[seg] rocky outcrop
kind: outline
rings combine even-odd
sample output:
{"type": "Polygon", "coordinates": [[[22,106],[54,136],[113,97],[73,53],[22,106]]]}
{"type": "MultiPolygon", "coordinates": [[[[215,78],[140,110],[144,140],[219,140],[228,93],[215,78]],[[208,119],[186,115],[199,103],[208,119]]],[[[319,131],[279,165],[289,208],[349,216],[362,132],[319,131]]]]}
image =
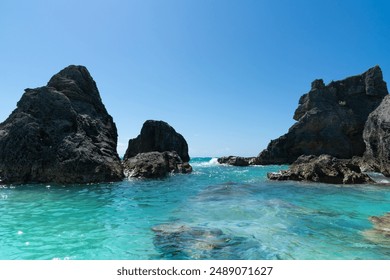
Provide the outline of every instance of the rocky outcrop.
{"type": "Polygon", "coordinates": [[[26,89],[16,108],[4,123],[0,123],[0,178],[5,183],[55,182],[60,183],[84,183],[122,180],[123,176],[121,163],[116,151],[117,139],[117,130],[112,118],[105,109],[95,82],[84,66],[71,66],[67,67],[51,78],[47,85],[39,88],[31,89],[26,89]]]}
{"type": "Polygon", "coordinates": [[[285,180],[306,181],[334,184],[360,184],[373,182],[369,177],[369,176],[361,172],[359,165],[355,164],[350,160],[341,160],[328,155],[315,156],[311,155],[309,156],[301,156],[292,164],[288,170],[281,171],[277,173],[268,173],[267,175],[270,180],[277,180],[281,181],[285,180]]]}
{"type": "Polygon", "coordinates": [[[161,178],[171,173],[191,173],[192,169],[188,162],[183,162],[176,152],[150,152],[146,153],[140,153],[133,157],[126,159],[123,164],[124,164],[125,174],[127,177],[144,178],[161,178]]]}
{"type": "Polygon", "coordinates": [[[386,96],[378,107],[369,116],[364,128],[363,137],[366,146],[366,150],[363,157],[363,161],[367,170],[381,172],[386,176],[390,176],[390,96],[386,96]]]}
{"type": "Polygon", "coordinates": [[[127,159],[135,156],[140,153],[150,152],[154,151],[159,152],[172,151],[176,151],[177,153],[184,162],[189,162],[190,158],[188,152],[188,146],[186,141],[182,135],[178,133],[167,123],[163,121],[147,120],[143,125],[140,135],[133,139],[130,139],[127,150],[123,159],[127,159]]]}
{"type": "Polygon", "coordinates": [[[236,166],[244,166],[253,165],[255,161],[254,162],[255,158],[253,157],[246,157],[232,156],[228,156],[226,157],[222,157],[217,159],[218,163],[223,164],[231,165],[236,166]]]}
{"type": "MultiPolygon", "coordinates": [[[[299,101],[299,105],[294,114],[294,118],[297,122],[291,127],[287,133],[276,140],[272,140],[266,149],[260,153],[256,160],[256,164],[289,164],[293,162],[301,155],[315,155],[328,154],[335,157],[349,159],[355,156],[362,156],[365,150],[365,141],[363,141],[363,130],[369,114],[377,108],[383,99],[388,93],[386,84],[383,80],[382,72],[379,66],[375,66],[363,74],[351,77],[325,85],[322,80],[314,80],[310,92],[302,96],[299,101]]],[[[378,138],[371,133],[367,127],[366,138],[378,138]]],[[[368,126],[375,127],[375,115],[368,126]]],[[[381,122],[382,130],[386,130],[386,122],[381,122]]],[[[368,156],[375,155],[376,151],[368,152],[368,156]]]]}
{"type": "Polygon", "coordinates": [[[188,162],[190,159],[188,152],[188,146],[186,141],[183,136],[175,131],[170,125],[162,121],[147,120],[144,124],[138,137],[134,139],[129,140],[129,145],[124,157],[123,165],[125,170],[126,177],[149,178],[160,178],[172,173],[189,173],[193,170],[188,162]]]}

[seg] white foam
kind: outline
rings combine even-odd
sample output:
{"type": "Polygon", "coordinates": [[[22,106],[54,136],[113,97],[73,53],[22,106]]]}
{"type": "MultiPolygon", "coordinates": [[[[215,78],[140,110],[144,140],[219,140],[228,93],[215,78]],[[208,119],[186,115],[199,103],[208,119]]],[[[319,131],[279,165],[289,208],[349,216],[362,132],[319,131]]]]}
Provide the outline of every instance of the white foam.
{"type": "Polygon", "coordinates": [[[218,160],[218,158],[212,158],[212,159],[206,162],[192,163],[190,164],[193,166],[206,167],[219,165],[218,160]]]}
{"type": "Polygon", "coordinates": [[[19,230],[17,233],[18,235],[22,235],[23,233],[24,232],[19,230]]]}

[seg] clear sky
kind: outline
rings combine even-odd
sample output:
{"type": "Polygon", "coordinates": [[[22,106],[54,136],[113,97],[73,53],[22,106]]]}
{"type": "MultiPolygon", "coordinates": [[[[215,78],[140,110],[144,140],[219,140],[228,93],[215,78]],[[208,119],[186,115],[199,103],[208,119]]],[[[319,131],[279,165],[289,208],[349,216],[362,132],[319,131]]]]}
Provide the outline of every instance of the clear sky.
{"type": "Polygon", "coordinates": [[[385,80],[390,83],[390,1],[360,0],[333,1],[299,0],[292,1],[282,0],[137,0],[82,1],[78,0],[38,1],[0,0],[0,121],[5,120],[16,106],[25,89],[45,85],[51,76],[70,64],[85,65],[97,83],[103,102],[116,123],[119,135],[118,153],[123,155],[129,139],[137,136],[144,121],[148,119],[165,120],[187,139],[191,156],[256,155],[273,139],[285,133],[294,122],[292,117],[300,96],[309,91],[311,82],[317,78],[323,78],[326,83],[360,73],[377,64],[381,66],[385,80]]]}

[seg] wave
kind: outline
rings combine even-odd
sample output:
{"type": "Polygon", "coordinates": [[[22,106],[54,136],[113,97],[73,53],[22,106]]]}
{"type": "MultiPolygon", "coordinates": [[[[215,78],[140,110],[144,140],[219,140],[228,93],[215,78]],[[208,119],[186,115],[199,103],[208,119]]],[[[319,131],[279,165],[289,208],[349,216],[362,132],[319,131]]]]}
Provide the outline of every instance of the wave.
{"type": "Polygon", "coordinates": [[[218,162],[218,158],[196,158],[193,160],[191,160],[190,164],[194,167],[210,167],[220,165],[218,162]]]}

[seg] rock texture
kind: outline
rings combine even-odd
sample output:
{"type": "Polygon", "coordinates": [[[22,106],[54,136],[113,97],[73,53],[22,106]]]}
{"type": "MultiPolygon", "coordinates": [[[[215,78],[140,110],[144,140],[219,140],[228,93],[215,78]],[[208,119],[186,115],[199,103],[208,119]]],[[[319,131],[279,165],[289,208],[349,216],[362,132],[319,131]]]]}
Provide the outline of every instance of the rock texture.
{"type": "Polygon", "coordinates": [[[148,178],[160,178],[172,173],[189,173],[193,170],[188,162],[190,159],[188,152],[188,146],[186,141],[183,136],[175,131],[167,122],[159,121],[149,120],[144,123],[140,134],[137,138],[129,140],[129,145],[124,157],[123,165],[125,169],[125,174],[127,177],[148,178]]]}
{"type": "Polygon", "coordinates": [[[373,182],[368,175],[362,173],[359,166],[355,164],[350,160],[341,160],[328,155],[315,156],[312,155],[308,156],[301,156],[290,166],[289,170],[281,171],[278,173],[268,173],[267,175],[270,180],[283,180],[306,181],[327,183],[334,184],[356,184],[369,183],[373,182]]]}
{"type": "Polygon", "coordinates": [[[386,176],[390,176],[390,96],[386,96],[378,107],[369,116],[364,128],[363,137],[366,146],[366,150],[363,157],[363,162],[366,170],[381,172],[386,176]]]}
{"type": "Polygon", "coordinates": [[[263,249],[257,240],[243,237],[226,234],[218,228],[210,228],[199,226],[191,226],[184,224],[179,224],[174,223],[170,224],[163,224],[155,226],[152,229],[155,235],[153,242],[156,248],[161,253],[162,258],[175,259],[220,259],[224,260],[229,259],[246,259],[243,255],[246,251],[256,251],[259,256],[263,259],[271,258],[266,253],[262,253],[263,249]]]}
{"type": "Polygon", "coordinates": [[[373,225],[373,229],[370,229],[363,232],[363,235],[369,240],[374,243],[384,244],[388,246],[390,245],[390,213],[387,213],[382,216],[373,216],[369,217],[369,219],[372,223],[373,225]]]}
{"type": "Polygon", "coordinates": [[[55,182],[60,183],[83,183],[121,180],[123,176],[121,163],[116,151],[117,139],[117,130],[112,118],[105,109],[95,82],[85,67],[71,65],[52,77],[46,86],[33,89],[26,89],[16,108],[5,122],[0,124],[0,178],[5,183],[55,182]]]}
{"type": "Polygon", "coordinates": [[[149,152],[147,153],[140,153],[133,157],[126,159],[124,162],[125,173],[127,177],[146,178],[161,178],[171,173],[192,173],[192,168],[187,162],[183,162],[176,152],[149,152]]]}
{"type": "Polygon", "coordinates": [[[172,151],[176,151],[177,153],[184,162],[189,162],[190,158],[188,152],[188,146],[186,141],[182,135],[178,133],[167,123],[162,121],[148,120],[143,125],[140,135],[133,139],[130,139],[127,150],[125,154],[124,159],[130,158],[135,156],[140,153],[155,151],[159,152],[172,151]]]}
{"type": "Polygon", "coordinates": [[[218,163],[222,164],[226,164],[236,166],[244,166],[253,165],[255,161],[254,162],[255,158],[253,157],[246,157],[232,156],[228,156],[226,157],[222,157],[217,159],[218,163]]]}
{"type": "MultiPolygon", "coordinates": [[[[256,164],[288,164],[294,162],[300,155],[316,155],[327,154],[339,158],[351,158],[355,156],[362,156],[365,150],[365,144],[363,140],[363,130],[369,114],[377,108],[383,99],[388,93],[386,84],[383,80],[382,72],[379,66],[375,66],[361,75],[350,77],[340,81],[332,82],[326,86],[322,80],[314,80],[310,92],[302,96],[299,101],[299,105],[294,114],[294,118],[297,122],[291,127],[287,133],[276,140],[272,140],[266,149],[260,153],[256,160],[256,164]]],[[[386,122],[381,122],[382,128],[386,129],[386,122]]],[[[375,123],[373,115],[371,123],[375,123]]],[[[376,138],[372,135],[371,139],[376,138]]],[[[376,151],[371,153],[375,155],[376,151]]]]}

